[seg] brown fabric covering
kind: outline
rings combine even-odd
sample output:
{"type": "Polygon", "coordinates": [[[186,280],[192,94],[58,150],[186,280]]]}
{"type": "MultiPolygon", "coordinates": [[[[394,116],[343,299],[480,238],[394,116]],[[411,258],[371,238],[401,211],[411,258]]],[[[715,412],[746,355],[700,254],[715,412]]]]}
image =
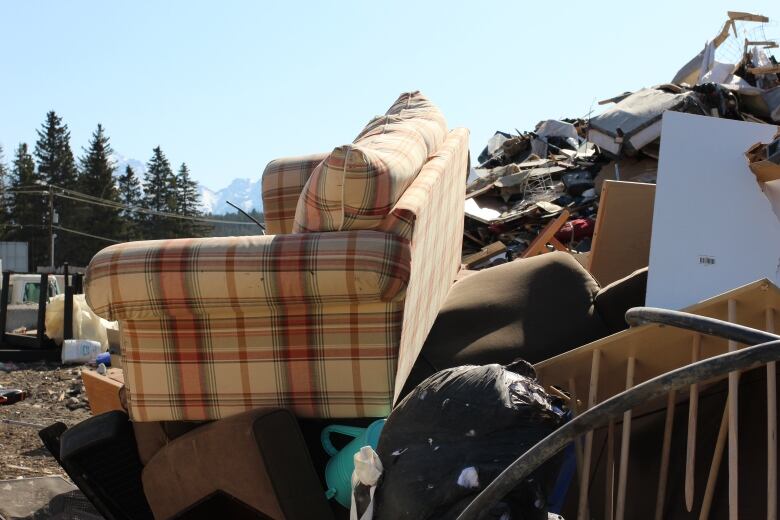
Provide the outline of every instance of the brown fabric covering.
{"type": "Polygon", "coordinates": [[[167,444],[169,440],[162,426],[162,422],[144,422],[146,423],[133,422],[132,424],[135,436],[139,457],[142,465],[145,466],[153,457],[158,452],[167,444]]]}
{"type": "Polygon", "coordinates": [[[582,266],[568,253],[554,252],[486,269],[462,279],[453,286],[426,340],[414,371],[415,381],[410,377],[406,388],[412,387],[433,371],[466,364],[508,363],[518,358],[534,363],[607,335],[606,328],[594,312],[593,300],[599,288],[596,282],[582,266]]]}
{"type": "Polygon", "coordinates": [[[615,333],[627,328],[625,317],[626,311],[632,307],[643,306],[645,302],[648,269],[644,268],[635,271],[629,275],[602,288],[595,297],[595,307],[598,314],[608,328],[610,333],[615,333]]]}
{"type": "Polygon", "coordinates": [[[141,463],[145,466],[154,455],[171,441],[205,424],[209,423],[205,421],[155,421],[151,422],[132,422],[136,439],[138,452],[141,463]]]}
{"type": "Polygon", "coordinates": [[[274,519],[300,520],[314,518],[332,519],[332,513],[316,474],[295,418],[289,411],[280,409],[257,409],[207,424],[172,441],[151,458],[143,472],[144,491],[156,518],[170,518],[217,491],[222,491],[274,519]]]}

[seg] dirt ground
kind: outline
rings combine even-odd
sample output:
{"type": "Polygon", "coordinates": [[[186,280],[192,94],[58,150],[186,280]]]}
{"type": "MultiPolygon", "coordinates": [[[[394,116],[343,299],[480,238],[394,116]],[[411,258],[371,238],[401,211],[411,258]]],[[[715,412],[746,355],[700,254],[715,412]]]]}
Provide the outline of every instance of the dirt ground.
{"type": "Polygon", "coordinates": [[[67,476],[43,445],[38,435],[39,426],[43,427],[59,421],[71,426],[90,417],[88,401],[81,378],[81,367],[39,362],[35,363],[0,363],[0,388],[7,389],[14,388],[24,390],[29,394],[26,400],[10,405],[0,406],[0,480],[55,475],[67,476]]]}

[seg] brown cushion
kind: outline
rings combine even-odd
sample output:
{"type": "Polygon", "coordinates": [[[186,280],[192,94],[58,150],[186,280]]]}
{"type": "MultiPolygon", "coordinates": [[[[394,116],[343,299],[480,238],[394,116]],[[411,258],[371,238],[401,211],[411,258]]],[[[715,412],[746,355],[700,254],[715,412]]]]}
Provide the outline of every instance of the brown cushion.
{"type": "Polygon", "coordinates": [[[162,422],[157,421],[155,422],[132,422],[139,456],[142,465],[146,465],[153,457],[157,453],[168,443],[168,438],[162,426],[162,422]]]}
{"type": "Polygon", "coordinates": [[[621,279],[615,281],[600,290],[596,296],[594,301],[597,312],[608,328],[610,333],[615,333],[627,328],[625,317],[626,311],[632,307],[643,306],[645,301],[648,268],[642,268],[621,279]]]}
{"type": "Polygon", "coordinates": [[[598,285],[585,269],[568,253],[555,252],[486,269],[461,280],[453,286],[424,344],[419,364],[426,364],[435,370],[466,364],[508,363],[519,357],[534,363],[607,335],[607,331],[598,317],[594,316],[593,300],[598,290],[598,285]]]}
{"type": "Polygon", "coordinates": [[[144,490],[155,518],[170,518],[220,491],[240,501],[273,519],[287,519],[332,518],[332,512],[313,466],[295,418],[287,409],[258,409],[206,424],[172,441],[154,455],[144,468],[143,477],[144,490]]]}
{"type": "Polygon", "coordinates": [[[174,439],[207,423],[203,421],[152,421],[150,422],[133,422],[132,424],[136,440],[138,454],[142,464],[145,466],[153,456],[174,439]]]}

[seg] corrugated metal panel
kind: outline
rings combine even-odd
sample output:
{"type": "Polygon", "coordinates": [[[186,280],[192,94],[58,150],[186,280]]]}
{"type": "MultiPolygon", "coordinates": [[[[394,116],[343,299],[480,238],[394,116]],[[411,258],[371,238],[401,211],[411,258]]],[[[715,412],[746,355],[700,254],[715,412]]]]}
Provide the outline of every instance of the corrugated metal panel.
{"type": "Polygon", "coordinates": [[[16,242],[0,241],[0,259],[2,259],[2,270],[24,273],[28,271],[28,242],[16,242]]]}

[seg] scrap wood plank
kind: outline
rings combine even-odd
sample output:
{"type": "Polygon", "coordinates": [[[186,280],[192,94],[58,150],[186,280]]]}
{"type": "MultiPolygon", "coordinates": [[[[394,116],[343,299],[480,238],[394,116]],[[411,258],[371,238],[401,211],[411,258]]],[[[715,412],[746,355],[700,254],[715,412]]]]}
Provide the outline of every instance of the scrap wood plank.
{"type": "MultiPolygon", "coordinates": [[[[632,415],[632,411],[629,410],[623,413],[623,421],[621,435],[621,441],[620,458],[618,470],[617,499],[616,499],[615,516],[616,520],[623,520],[625,515],[626,494],[628,474],[628,468],[632,415]]],[[[625,390],[630,390],[634,385],[636,358],[631,355],[627,361],[625,390]]]]}
{"type": "Polygon", "coordinates": [[[672,389],[668,395],[661,460],[661,465],[659,473],[659,479],[656,498],[656,503],[655,520],[663,520],[665,499],[668,476],[673,424],[676,401],[676,390],[672,389]]]}
{"type": "Polygon", "coordinates": [[[605,484],[606,484],[605,495],[605,501],[604,516],[605,520],[614,520],[614,475],[615,471],[614,456],[615,423],[611,419],[608,424],[607,443],[607,462],[605,484]]]}
{"type": "Polygon", "coordinates": [[[506,251],[506,245],[499,241],[497,241],[484,247],[478,252],[468,255],[461,260],[465,268],[470,268],[502,252],[506,251]]]}
{"type": "MultiPolygon", "coordinates": [[[[694,495],[695,454],[696,448],[696,438],[698,411],[698,384],[692,384],[690,387],[689,402],[689,409],[686,454],[685,483],[685,502],[686,510],[690,513],[693,507],[694,495]]],[[[701,336],[697,333],[693,339],[691,359],[691,363],[696,363],[701,355],[701,336]]]]}
{"type": "MultiPolygon", "coordinates": [[[[591,430],[586,434],[582,465],[583,469],[580,478],[580,489],[577,520],[586,520],[588,517],[588,497],[593,441],[593,431],[591,430]]],[[[594,407],[597,403],[600,363],[600,355],[602,353],[598,349],[593,351],[592,362],[590,377],[588,404],[588,409],[594,407]]]]}
{"type": "Polygon", "coordinates": [[[754,41],[746,40],[745,43],[746,46],[762,46],[765,48],[777,48],[778,44],[775,42],[770,40],[754,41]]]}
{"type": "Polygon", "coordinates": [[[483,247],[486,245],[483,240],[477,237],[473,234],[468,231],[464,231],[464,236],[468,238],[483,247]]]}
{"type": "MultiPolygon", "coordinates": [[[[735,371],[728,374],[728,441],[729,497],[729,520],[738,520],[738,421],[738,415],[739,399],[738,395],[739,385],[739,371],[735,371]]],[[[737,302],[733,299],[728,299],[728,322],[737,323],[737,302]]],[[[729,339],[728,344],[729,353],[738,349],[737,342],[729,339]]]]}
{"type": "Polygon", "coordinates": [[[528,247],[521,256],[521,258],[527,258],[547,252],[546,246],[554,240],[554,236],[566,222],[569,218],[570,214],[569,211],[564,209],[560,215],[546,225],[535,239],[530,243],[528,247]]]}
{"type": "Polygon", "coordinates": [[[769,18],[765,16],[745,12],[731,11],[727,11],[727,16],[731,19],[729,20],[758,22],[765,23],[769,22],[769,18]]]}
{"type": "Polygon", "coordinates": [[[762,74],[775,74],[780,73],[780,65],[772,65],[768,66],[764,66],[751,68],[746,68],[747,72],[755,75],[762,74]]]}
{"type": "Polygon", "coordinates": [[[709,472],[701,508],[699,516],[699,520],[708,520],[714,495],[714,491],[725,447],[728,434],[728,409],[728,399],[724,409],[712,461],[709,472]]]}

